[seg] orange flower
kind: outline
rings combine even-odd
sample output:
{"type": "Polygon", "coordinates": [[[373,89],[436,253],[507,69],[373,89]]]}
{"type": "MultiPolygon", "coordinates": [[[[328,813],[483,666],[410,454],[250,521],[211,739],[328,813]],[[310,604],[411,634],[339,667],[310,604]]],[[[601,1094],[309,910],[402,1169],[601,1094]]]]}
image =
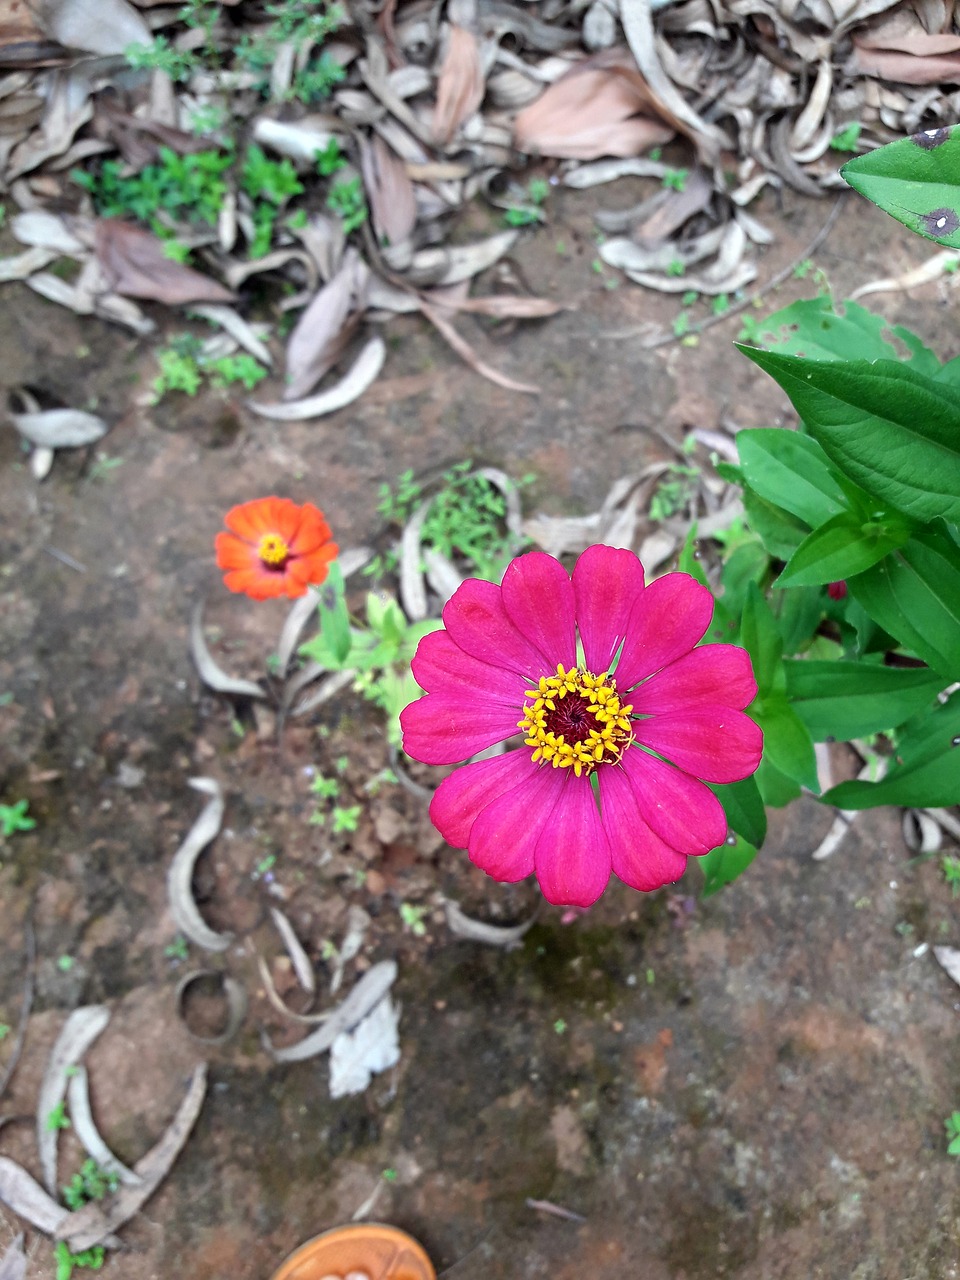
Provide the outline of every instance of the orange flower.
{"type": "Polygon", "coordinates": [[[309,585],[322,583],[327,575],[329,563],[337,556],[339,548],[331,539],[331,531],[321,511],[311,503],[299,505],[287,498],[269,497],[234,506],[225,516],[225,523],[232,533],[220,532],[216,538],[217,565],[226,572],[224,581],[229,590],[260,600],[285,595],[292,598],[303,596],[309,585]]]}

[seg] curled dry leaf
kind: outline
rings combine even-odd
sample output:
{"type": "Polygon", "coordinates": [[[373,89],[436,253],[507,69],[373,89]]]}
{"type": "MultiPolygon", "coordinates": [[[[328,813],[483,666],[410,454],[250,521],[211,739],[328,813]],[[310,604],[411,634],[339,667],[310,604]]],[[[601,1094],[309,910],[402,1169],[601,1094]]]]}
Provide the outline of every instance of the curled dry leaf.
{"type": "MultiPolygon", "coordinates": [[[[11,220],[10,227],[15,238],[22,244],[54,251],[59,254],[75,257],[83,255],[88,247],[87,241],[72,232],[63,218],[42,209],[22,211],[11,220]]],[[[77,220],[85,228],[87,220],[77,220]]]]}
{"type": "Polygon", "coordinates": [[[67,47],[101,55],[121,55],[130,45],[150,45],[153,38],[149,27],[139,12],[125,0],[33,0],[31,7],[38,24],[45,34],[67,47]]]}
{"type": "Polygon", "coordinates": [[[346,933],[335,958],[330,987],[331,994],[335,994],[341,986],[346,965],[359,954],[371,922],[371,917],[364,909],[354,904],[349,908],[346,933]]]}
{"type": "Polygon", "coordinates": [[[42,1188],[28,1172],[10,1158],[0,1156],[0,1201],[19,1216],[44,1232],[53,1235],[67,1216],[67,1211],[42,1188]]]}
{"type": "Polygon", "coordinates": [[[360,139],[361,169],[377,241],[382,246],[395,246],[409,239],[416,225],[417,211],[414,189],[405,164],[381,138],[375,135],[370,143],[360,139]]]}
{"type": "Polygon", "coordinates": [[[422,502],[407,520],[401,535],[399,580],[400,596],[404,611],[412,622],[419,622],[426,618],[428,610],[427,598],[421,565],[421,535],[423,526],[433,502],[432,497],[422,502]]]}
{"type": "Polygon", "coordinates": [[[426,580],[443,605],[448,601],[463,582],[463,578],[450,559],[431,546],[423,549],[426,580]]]}
{"type": "Polygon", "coordinates": [[[379,375],[386,357],[386,345],[378,335],[368,340],[345,377],[327,390],[309,398],[287,404],[265,404],[247,401],[248,407],[260,416],[277,421],[301,421],[319,417],[336,411],[353,402],[369,388],[379,375]]]}
{"type": "Polygon", "coordinates": [[[212,657],[203,634],[203,615],[204,605],[201,600],[195,606],[191,616],[189,639],[191,654],[200,677],[207,686],[218,692],[259,699],[266,696],[265,691],[257,684],[251,681],[233,677],[221,669],[212,657]]]}
{"type": "Polygon", "coordinates": [[[252,135],[254,140],[296,161],[312,165],[318,152],[323,152],[334,140],[343,138],[344,130],[334,116],[307,117],[299,121],[279,121],[262,115],[254,121],[252,135]]]}
{"type": "Polygon", "coordinates": [[[91,1045],[108,1025],[110,1014],[105,1005],[79,1007],[69,1015],[53,1047],[40,1088],[37,1105],[37,1146],[44,1185],[51,1194],[55,1194],[57,1186],[57,1143],[59,1130],[49,1124],[50,1116],[64,1100],[68,1083],[68,1070],[79,1063],[91,1045]]]}
{"type": "Polygon", "coordinates": [[[855,300],[873,293],[908,290],[914,287],[933,281],[954,270],[960,258],[960,251],[948,249],[934,254],[919,266],[911,269],[896,277],[883,278],[871,281],[859,287],[850,294],[850,299],[855,300]]]}
{"type": "Polygon", "coordinates": [[[541,392],[539,386],[519,382],[499,372],[481,359],[466,340],[458,332],[447,318],[435,307],[421,300],[421,311],[456,353],[479,374],[495,384],[510,390],[537,395],[541,392]]]}
{"type": "Polygon", "coordinates": [[[185,1097],[172,1123],[160,1140],[134,1167],[134,1172],[140,1180],[139,1186],[123,1186],[114,1197],[105,1212],[96,1201],[65,1217],[58,1226],[56,1234],[65,1239],[72,1252],[81,1252],[107,1240],[110,1234],[133,1217],[166,1177],[191,1133],[204,1101],[206,1086],[206,1064],[200,1064],[195,1068],[185,1097]]]}
{"type": "Polygon", "coordinates": [[[645,80],[620,52],[612,51],[584,61],[546,89],[541,96],[518,114],[514,123],[514,145],[529,154],[591,161],[602,156],[634,157],[648,148],[667,142],[674,136],[675,127],[659,118],[659,107],[645,80]]]}
{"type": "Polygon", "coordinates": [[[232,308],[210,304],[199,304],[191,308],[193,313],[221,327],[242,347],[268,368],[272,368],[273,360],[270,352],[253,327],[232,308]]]}
{"type": "Polygon", "coordinates": [[[245,1020],[248,1004],[246,989],[233,977],[218,970],[201,969],[189,972],[179,982],[176,989],[175,1002],[177,1013],[185,1025],[188,1034],[196,1043],[217,1047],[225,1044],[234,1038],[245,1020]],[[211,977],[221,985],[227,1008],[223,1031],[213,1036],[201,1036],[192,1031],[187,1023],[184,1006],[187,992],[196,982],[211,977]]]}
{"type": "Polygon", "coordinates": [[[317,294],[300,317],[289,338],[286,353],[286,386],[283,393],[284,401],[302,399],[339,360],[361,317],[368,271],[354,248],[347,250],[338,272],[317,294]]]}
{"type": "Polygon", "coordinates": [[[451,24],[448,29],[446,47],[438,78],[437,95],[432,124],[433,137],[441,146],[447,144],[462,124],[479,109],[484,95],[484,78],[478,41],[473,32],[462,26],[451,24]]]}
{"type": "Polygon", "coordinates": [[[932,817],[920,810],[905,810],[902,816],[902,829],[905,843],[912,853],[917,854],[928,855],[939,850],[942,843],[942,834],[940,826],[932,817]]]}
{"type": "Polygon", "coordinates": [[[499,926],[480,921],[466,915],[456,902],[448,899],[443,903],[448,927],[455,936],[511,950],[517,946],[538,917],[538,911],[527,921],[519,925],[509,926],[499,926]]]}
{"type": "Polygon", "coordinates": [[[328,1050],[341,1033],[351,1031],[387,994],[397,977],[396,961],[386,960],[374,965],[351,990],[345,1000],[332,1011],[321,1027],[296,1044],[284,1049],[276,1049],[265,1036],[264,1047],[275,1061],[285,1063],[305,1060],[328,1050]]]}
{"type": "Polygon", "coordinates": [[[139,1185],[140,1178],[116,1157],[99,1132],[93,1118],[89,1092],[88,1074],[84,1066],[80,1065],[75,1067],[68,1084],[68,1098],[71,1122],[75,1135],[86,1152],[105,1171],[115,1176],[125,1185],[139,1185]]]}
{"type": "Polygon", "coordinates": [[[23,253],[0,259],[0,283],[25,280],[48,265],[57,258],[58,254],[54,251],[34,246],[23,253]]]}
{"type": "Polygon", "coordinates": [[[98,442],[108,431],[107,423],[94,414],[72,409],[55,409],[19,414],[10,414],[11,419],[21,435],[36,446],[49,449],[79,447],[98,442]]]}
{"type": "Polygon", "coordinates": [[[171,305],[195,302],[229,303],[235,296],[218,282],[166,256],[163,242],[152,233],[120,219],[98,219],[95,229],[95,244],[96,254],[110,288],[124,296],[154,300],[171,305]]]}
{"type": "MultiPolygon", "coordinates": [[[[345,688],[351,685],[358,675],[357,670],[350,668],[332,674],[315,690],[286,708],[286,713],[292,718],[303,716],[329,701],[345,688]]],[[[313,674],[313,679],[324,672],[320,671],[313,674]]]]}
{"type": "Polygon", "coordinates": [[[935,958],[954,982],[960,986],[960,949],[947,946],[934,946],[933,950],[935,958]]]}
{"type": "Polygon", "coordinates": [[[316,990],[316,979],[313,967],[288,918],[277,907],[271,907],[270,911],[271,917],[280,935],[292,963],[294,971],[302,988],[312,995],[316,990]]]}
{"type": "Polygon", "coordinates": [[[13,1241],[0,1259],[0,1280],[24,1280],[27,1268],[27,1258],[23,1248],[23,1237],[21,1233],[13,1241]]]}
{"type": "Polygon", "coordinates": [[[219,933],[210,928],[201,916],[192,893],[192,881],[195,864],[201,853],[220,831],[224,812],[224,799],[222,789],[216,780],[204,777],[189,779],[189,784],[193,789],[211,797],[177,851],[168,872],[167,883],[171,914],[178,929],[199,947],[216,952],[224,951],[229,945],[233,935],[219,933]]]}
{"type": "Polygon", "coordinates": [[[330,1054],[330,1092],[333,1099],[362,1093],[369,1086],[372,1076],[396,1065],[400,1057],[398,1030],[399,1012],[388,994],[351,1030],[343,1030],[332,1043],[330,1054]]]}
{"type": "Polygon", "coordinates": [[[492,266],[511,250],[518,237],[517,230],[507,230],[467,245],[425,248],[414,255],[406,277],[410,282],[422,286],[449,286],[469,279],[492,266]]]}

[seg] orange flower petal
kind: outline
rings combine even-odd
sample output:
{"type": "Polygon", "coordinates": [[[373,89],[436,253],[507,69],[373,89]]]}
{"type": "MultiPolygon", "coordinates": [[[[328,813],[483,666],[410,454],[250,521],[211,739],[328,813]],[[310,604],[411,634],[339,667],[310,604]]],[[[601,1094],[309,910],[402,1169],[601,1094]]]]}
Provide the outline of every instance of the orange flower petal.
{"type": "Polygon", "coordinates": [[[275,506],[282,501],[274,497],[262,498],[236,506],[226,513],[224,520],[228,528],[245,540],[255,543],[266,533],[277,532],[275,506]]]}
{"type": "Polygon", "coordinates": [[[215,539],[216,559],[218,567],[225,570],[237,570],[249,567],[257,562],[256,550],[247,542],[232,534],[220,532],[215,539]]]}
{"type": "Polygon", "coordinates": [[[331,531],[321,511],[309,503],[303,507],[298,528],[290,540],[291,550],[298,555],[308,554],[331,540],[331,531]]]}

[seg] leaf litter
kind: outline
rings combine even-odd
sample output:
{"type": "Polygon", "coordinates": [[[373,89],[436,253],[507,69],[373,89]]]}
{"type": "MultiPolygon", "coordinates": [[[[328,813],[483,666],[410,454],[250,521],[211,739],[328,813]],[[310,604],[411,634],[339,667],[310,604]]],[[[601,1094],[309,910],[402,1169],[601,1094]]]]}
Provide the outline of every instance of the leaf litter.
{"type": "Polygon", "coordinates": [[[505,206],[501,192],[512,174],[533,173],[572,188],[639,177],[648,193],[617,229],[635,249],[603,247],[602,257],[642,288],[716,295],[741,291],[758,275],[758,248],[772,236],[742,209],[768,184],[821,194],[837,189],[840,145],[862,151],[960,116],[960,66],[960,32],[953,6],[907,6],[895,0],[690,0],[678,5],[632,0],[530,11],[521,3],[379,6],[367,0],[335,15],[321,10],[306,20],[245,25],[243,7],[210,6],[200,21],[176,7],[112,0],[93,11],[90,0],[42,0],[31,16],[32,43],[6,45],[19,50],[0,92],[7,128],[0,169],[16,206],[10,229],[27,249],[0,265],[0,279],[21,279],[53,302],[150,334],[155,324],[132,300],[217,307],[219,322],[265,366],[287,364],[281,402],[254,402],[252,411],[276,421],[308,420],[351,404],[379,377],[387,354],[376,328],[398,310],[418,311],[470,369],[507,389],[535,395],[533,382],[494,365],[456,323],[459,311],[520,320],[555,314],[564,300],[482,291],[486,272],[519,246],[515,228],[465,242],[457,226],[467,205],[485,201],[496,219],[505,206]],[[687,186],[653,151],[669,142],[689,156],[687,186]],[[277,318],[290,307],[300,313],[280,362],[277,318]],[[80,277],[67,281],[49,270],[60,256],[80,265],[80,277]],[[189,183],[208,183],[206,205],[189,205],[189,183]],[[435,289],[460,282],[468,292],[445,299],[435,289]],[[269,301],[248,287],[255,275],[264,279],[269,301]],[[273,332],[267,342],[256,329],[265,319],[273,332]],[[699,270],[681,279],[676,263],[699,270]]]}

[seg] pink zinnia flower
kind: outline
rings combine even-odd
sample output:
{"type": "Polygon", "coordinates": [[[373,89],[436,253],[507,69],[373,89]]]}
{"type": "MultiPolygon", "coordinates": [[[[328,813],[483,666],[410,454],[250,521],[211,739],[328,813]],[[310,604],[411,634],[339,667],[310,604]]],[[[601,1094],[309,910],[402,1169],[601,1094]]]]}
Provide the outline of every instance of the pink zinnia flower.
{"type": "Polygon", "coordinates": [[[711,592],[684,573],[671,573],[646,586],[642,565],[631,552],[597,545],[581,554],[571,576],[554,557],[533,551],[509,564],[500,587],[475,579],[462,584],[443,610],[444,628],[421,639],[412,670],[426,694],[401,713],[405,753],[431,766],[457,763],[523,730],[524,746],[459,769],[441,783],[430,806],[431,819],[450,845],[468,849],[471,860],[496,880],[516,882],[535,872],[545,897],[553,903],[589,906],[601,896],[612,872],[634,888],[648,892],[682,877],[688,856],[703,855],[726,840],[727,824],[722,804],[705,784],[742,780],[757,769],[762,754],[762,730],[742,712],[757,693],[749,655],[739,647],[720,643],[697,647],[713,616],[711,592]]]}

